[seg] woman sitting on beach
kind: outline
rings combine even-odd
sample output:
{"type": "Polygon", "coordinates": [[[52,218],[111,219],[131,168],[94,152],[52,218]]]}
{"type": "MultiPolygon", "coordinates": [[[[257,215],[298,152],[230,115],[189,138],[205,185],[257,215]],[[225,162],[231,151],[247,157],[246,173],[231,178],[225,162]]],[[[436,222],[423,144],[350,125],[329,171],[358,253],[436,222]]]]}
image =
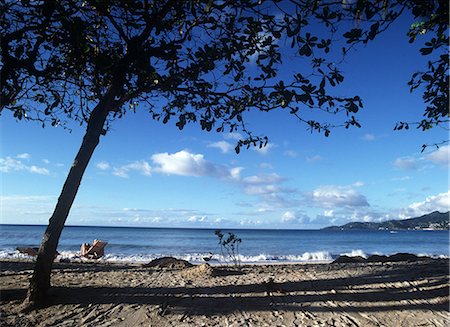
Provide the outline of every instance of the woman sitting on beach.
{"type": "Polygon", "coordinates": [[[92,246],[88,243],[83,243],[81,246],[80,252],[81,256],[94,259],[98,259],[103,256],[104,256],[104,248],[107,244],[107,242],[102,241],[95,239],[92,245],[92,246]]]}

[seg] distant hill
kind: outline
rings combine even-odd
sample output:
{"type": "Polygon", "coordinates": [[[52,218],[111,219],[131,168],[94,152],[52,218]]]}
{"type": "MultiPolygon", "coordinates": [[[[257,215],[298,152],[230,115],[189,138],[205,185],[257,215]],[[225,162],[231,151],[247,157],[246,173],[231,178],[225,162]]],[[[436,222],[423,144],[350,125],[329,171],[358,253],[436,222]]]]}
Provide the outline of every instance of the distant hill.
{"type": "Polygon", "coordinates": [[[442,213],[435,211],[433,212],[419,217],[400,220],[391,220],[379,223],[369,222],[353,222],[340,226],[333,226],[324,228],[324,230],[449,230],[449,218],[450,212],[442,213]]]}

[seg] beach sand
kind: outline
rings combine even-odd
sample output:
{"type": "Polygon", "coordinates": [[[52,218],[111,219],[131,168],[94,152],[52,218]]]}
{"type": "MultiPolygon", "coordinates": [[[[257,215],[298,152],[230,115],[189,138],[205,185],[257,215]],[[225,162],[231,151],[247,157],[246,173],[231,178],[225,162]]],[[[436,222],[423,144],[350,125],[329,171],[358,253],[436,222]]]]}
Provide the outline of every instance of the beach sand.
{"type": "Polygon", "coordinates": [[[383,263],[259,265],[243,266],[239,271],[234,268],[202,265],[183,269],[146,268],[140,265],[77,263],[55,263],[52,278],[52,286],[48,304],[43,308],[26,313],[20,313],[20,304],[25,295],[33,266],[32,262],[0,261],[0,283],[1,287],[0,326],[217,326],[450,326],[449,299],[449,260],[442,259],[415,262],[383,263]]]}

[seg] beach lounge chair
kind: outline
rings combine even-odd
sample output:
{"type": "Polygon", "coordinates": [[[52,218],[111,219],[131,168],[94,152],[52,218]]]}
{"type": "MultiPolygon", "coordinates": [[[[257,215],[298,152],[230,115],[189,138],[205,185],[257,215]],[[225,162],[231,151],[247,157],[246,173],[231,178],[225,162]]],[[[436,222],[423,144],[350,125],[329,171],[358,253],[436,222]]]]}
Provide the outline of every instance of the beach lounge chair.
{"type": "MultiPolygon", "coordinates": [[[[37,247],[17,247],[16,250],[23,254],[26,254],[33,257],[38,255],[39,248],[37,247]]],[[[59,254],[59,253],[60,252],[56,251],[55,255],[55,259],[59,254]]]]}
{"type": "Polygon", "coordinates": [[[94,240],[92,246],[88,243],[84,243],[82,244],[80,252],[81,252],[81,256],[92,259],[99,259],[100,257],[104,256],[104,248],[109,243],[104,241],[98,240],[94,240]]]}
{"type": "Polygon", "coordinates": [[[18,247],[15,249],[21,253],[26,254],[30,256],[37,256],[39,248],[37,247],[18,247]]]}

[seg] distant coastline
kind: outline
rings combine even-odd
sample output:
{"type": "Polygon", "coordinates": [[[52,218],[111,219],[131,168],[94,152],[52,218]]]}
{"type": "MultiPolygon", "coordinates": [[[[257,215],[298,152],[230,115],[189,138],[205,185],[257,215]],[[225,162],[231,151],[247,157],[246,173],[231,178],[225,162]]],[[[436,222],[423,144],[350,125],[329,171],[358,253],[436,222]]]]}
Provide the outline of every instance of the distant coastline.
{"type": "Polygon", "coordinates": [[[449,230],[450,223],[449,220],[450,212],[443,213],[436,211],[419,217],[400,220],[391,220],[379,223],[371,222],[353,222],[340,226],[331,226],[322,229],[324,230],[373,230],[386,230],[390,231],[405,230],[449,230]]]}

